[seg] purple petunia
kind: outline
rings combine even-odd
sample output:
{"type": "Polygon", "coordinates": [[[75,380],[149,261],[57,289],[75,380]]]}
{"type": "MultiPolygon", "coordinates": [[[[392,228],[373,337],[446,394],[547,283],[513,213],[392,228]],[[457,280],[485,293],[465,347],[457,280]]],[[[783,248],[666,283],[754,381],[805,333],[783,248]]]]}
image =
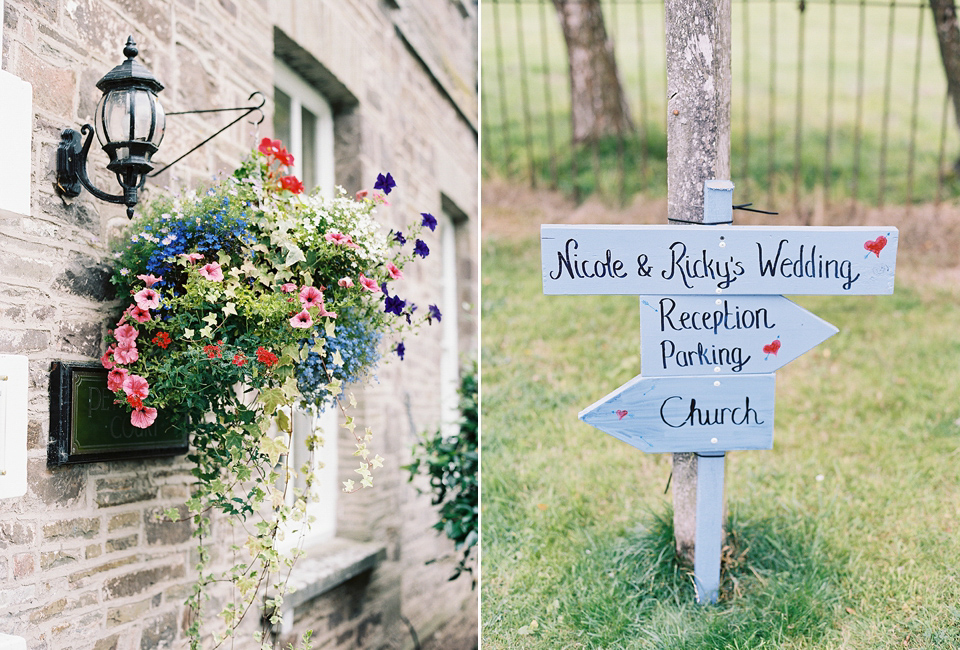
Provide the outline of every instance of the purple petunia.
{"type": "Polygon", "coordinates": [[[400,317],[407,302],[398,296],[394,295],[395,296],[386,296],[384,302],[384,309],[385,313],[392,313],[400,317]]]}
{"type": "Polygon", "coordinates": [[[422,218],[422,226],[427,227],[434,232],[437,225],[437,221],[435,217],[428,213],[421,213],[422,218]]]}
{"type": "Polygon", "coordinates": [[[382,174],[378,174],[377,180],[374,185],[374,189],[380,190],[384,192],[384,194],[389,194],[396,184],[389,171],[386,175],[382,174]]]}
{"type": "Polygon", "coordinates": [[[405,349],[404,343],[401,341],[396,345],[395,351],[402,361],[404,359],[405,349]]]}
{"type": "Polygon", "coordinates": [[[402,233],[401,231],[397,231],[393,236],[394,240],[398,242],[401,246],[405,244],[406,243],[406,239],[402,233]]]}
{"type": "Polygon", "coordinates": [[[421,256],[421,258],[427,257],[429,253],[429,249],[425,242],[419,239],[415,241],[414,254],[421,256]]]}
{"type": "Polygon", "coordinates": [[[428,309],[429,313],[428,318],[430,319],[434,319],[438,322],[441,322],[441,313],[439,309],[436,305],[429,305],[428,309]]]}

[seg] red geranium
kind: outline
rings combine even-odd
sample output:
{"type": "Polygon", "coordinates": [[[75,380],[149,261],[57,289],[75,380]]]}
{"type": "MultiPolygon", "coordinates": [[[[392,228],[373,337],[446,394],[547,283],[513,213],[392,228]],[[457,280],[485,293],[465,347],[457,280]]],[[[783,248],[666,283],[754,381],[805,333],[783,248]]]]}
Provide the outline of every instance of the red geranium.
{"type": "Polygon", "coordinates": [[[204,346],[203,351],[208,357],[209,359],[218,358],[222,358],[222,350],[218,344],[212,344],[204,346]]]}
{"type": "Polygon", "coordinates": [[[242,353],[237,353],[234,357],[232,363],[238,366],[242,366],[246,363],[247,359],[242,353]]]}
{"type": "Polygon", "coordinates": [[[280,178],[280,186],[284,189],[296,194],[302,193],[305,190],[302,182],[294,176],[290,176],[285,176],[280,178]]]}
{"type": "Polygon", "coordinates": [[[164,349],[165,349],[171,344],[172,340],[168,332],[160,332],[154,336],[152,340],[155,344],[164,349]]]}
{"type": "Polygon", "coordinates": [[[278,362],[278,356],[261,346],[257,348],[256,355],[258,360],[269,368],[278,362]]]}
{"type": "Polygon", "coordinates": [[[283,150],[282,142],[279,140],[272,140],[269,138],[263,138],[258,146],[258,150],[263,154],[267,156],[276,155],[279,151],[283,150]]]}

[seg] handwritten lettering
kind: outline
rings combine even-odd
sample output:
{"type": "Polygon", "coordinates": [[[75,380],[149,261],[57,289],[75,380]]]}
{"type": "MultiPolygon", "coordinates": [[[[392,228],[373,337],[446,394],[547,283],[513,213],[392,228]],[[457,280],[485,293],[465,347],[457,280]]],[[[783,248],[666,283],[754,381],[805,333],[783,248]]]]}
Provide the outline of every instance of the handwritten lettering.
{"type": "Polygon", "coordinates": [[[783,238],[778,244],[776,254],[772,257],[764,257],[763,243],[757,242],[760,275],[774,277],[778,275],[785,278],[832,278],[846,280],[842,285],[844,290],[849,290],[859,278],[860,274],[853,275],[851,260],[825,259],[823,255],[816,255],[816,245],[810,246],[808,258],[804,257],[804,245],[800,244],[796,257],[789,257],[784,254],[784,247],[790,240],[783,238]]]}
{"type": "Polygon", "coordinates": [[[558,266],[555,272],[550,272],[549,277],[554,280],[560,279],[565,272],[570,279],[579,278],[627,278],[627,273],[623,271],[624,263],[618,259],[613,259],[611,249],[606,249],[605,259],[597,260],[578,260],[576,251],[580,246],[575,239],[571,238],[566,241],[564,251],[557,251],[558,266]]]}
{"type": "Polygon", "coordinates": [[[742,263],[731,256],[728,261],[720,261],[708,256],[707,250],[702,250],[700,257],[688,257],[686,244],[682,242],[675,242],[668,247],[672,258],[668,267],[660,273],[665,280],[671,280],[678,276],[686,288],[693,289],[690,279],[705,279],[720,280],[717,284],[718,289],[726,289],[740,276],[744,274],[745,270],[742,263]]]}
{"type": "Polygon", "coordinates": [[[686,416],[681,420],[667,417],[667,404],[673,400],[685,400],[680,396],[670,396],[663,401],[660,408],[660,416],[663,423],[672,428],[724,425],[744,426],[751,424],[751,415],[756,426],[765,423],[759,419],[757,411],[750,406],[750,398],[746,395],[744,407],[729,407],[699,408],[695,398],[691,398],[686,416]]]}

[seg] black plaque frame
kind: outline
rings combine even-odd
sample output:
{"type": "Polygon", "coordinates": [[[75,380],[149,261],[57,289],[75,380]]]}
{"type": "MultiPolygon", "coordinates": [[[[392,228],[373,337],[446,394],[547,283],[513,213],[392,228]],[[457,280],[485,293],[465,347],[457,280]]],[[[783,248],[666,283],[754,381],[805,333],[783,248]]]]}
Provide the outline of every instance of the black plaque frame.
{"type": "Polygon", "coordinates": [[[55,467],[70,464],[161,457],[185,454],[188,450],[189,437],[187,431],[172,424],[160,413],[155,424],[147,429],[134,431],[129,422],[129,414],[123,407],[113,404],[113,394],[106,390],[107,370],[98,362],[71,362],[57,361],[52,363],[50,381],[50,440],[48,444],[48,466],[55,467]],[[97,411],[103,419],[98,425],[91,425],[93,408],[89,408],[87,419],[81,422],[81,404],[74,403],[80,384],[88,382],[98,390],[102,381],[103,389],[98,395],[97,411]],[[93,435],[108,436],[113,439],[113,444],[88,441],[81,444],[78,425],[103,427],[93,435]],[[141,432],[149,432],[146,437],[160,437],[159,441],[142,440],[141,432]]]}

